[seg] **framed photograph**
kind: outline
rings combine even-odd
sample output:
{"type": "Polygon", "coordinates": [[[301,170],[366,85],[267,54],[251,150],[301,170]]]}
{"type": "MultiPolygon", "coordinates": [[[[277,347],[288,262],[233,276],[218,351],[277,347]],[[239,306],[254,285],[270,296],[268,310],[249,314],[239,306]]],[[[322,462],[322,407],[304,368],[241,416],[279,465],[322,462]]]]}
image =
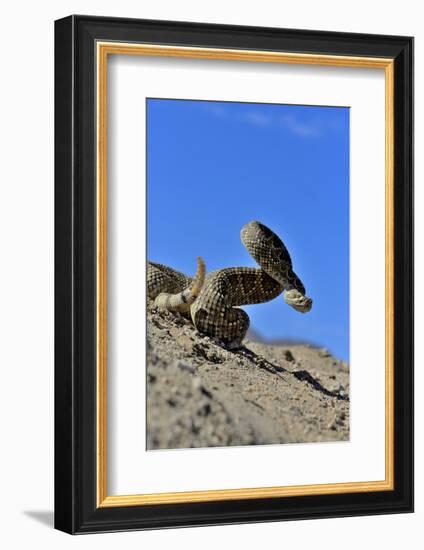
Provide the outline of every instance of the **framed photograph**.
{"type": "Polygon", "coordinates": [[[55,527],[73,534],[125,530],[407,512],[413,508],[413,38],[403,37],[79,16],[71,16],[55,22],[55,527]]]}

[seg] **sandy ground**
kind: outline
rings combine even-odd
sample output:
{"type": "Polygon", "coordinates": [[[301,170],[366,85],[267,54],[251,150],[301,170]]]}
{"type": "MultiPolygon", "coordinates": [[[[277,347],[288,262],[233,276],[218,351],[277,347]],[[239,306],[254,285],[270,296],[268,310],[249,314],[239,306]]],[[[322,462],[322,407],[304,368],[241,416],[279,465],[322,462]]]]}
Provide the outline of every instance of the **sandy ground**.
{"type": "Polygon", "coordinates": [[[180,316],[156,310],[149,302],[147,323],[148,337],[147,366],[147,449],[240,445],[246,445],[349,440],[349,366],[337,360],[326,350],[305,345],[275,346],[245,340],[244,347],[236,351],[229,351],[208,337],[198,333],[189,321],[180,316]]]}

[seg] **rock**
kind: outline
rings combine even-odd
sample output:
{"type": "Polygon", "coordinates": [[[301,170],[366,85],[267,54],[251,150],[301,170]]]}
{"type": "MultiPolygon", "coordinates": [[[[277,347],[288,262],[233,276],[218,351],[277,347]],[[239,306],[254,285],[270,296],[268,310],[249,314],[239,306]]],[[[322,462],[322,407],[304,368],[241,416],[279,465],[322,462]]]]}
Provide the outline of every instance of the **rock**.
{"type": "Polygon", "coordinates": [[[336,360],[325,350],[301,344],[290,345],[290,349],[261,342],[245,341],[242,349],[230,351],[209,337],[198,333],[190,322],[182,317],[158,310],[147,304],[147,449],[154,449],[309,442],[349,440],[349,367],[336,360]]]}

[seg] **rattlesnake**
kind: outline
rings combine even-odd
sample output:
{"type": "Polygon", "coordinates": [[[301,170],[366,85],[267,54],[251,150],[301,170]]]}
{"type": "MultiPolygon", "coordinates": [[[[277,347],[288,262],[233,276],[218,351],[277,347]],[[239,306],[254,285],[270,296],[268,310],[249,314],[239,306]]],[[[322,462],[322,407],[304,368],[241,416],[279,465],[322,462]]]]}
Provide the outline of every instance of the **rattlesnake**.
{"type": "Polygon", "coordinates": [[[205,276],[205,264],[199,257],[196,275],[192,278],[169,267],[148,261],[147,282],[147,291],[149,298],[153,299],[157,307],[180,313],[191,318],[197,330],[220,340],[231,349],[239,347],[249,327],[249,316],[238,306],[268,302],[283,293],[285,302],[299,312],[308,312],[312,306],[312,299],[307,297],[303,284],[292,268],[292,262],[286,247],[278,236],[260,222],[252,221],[244,226],[241,231],[241,241],[261,268],[239,267],[220,269],[205,276]]]}

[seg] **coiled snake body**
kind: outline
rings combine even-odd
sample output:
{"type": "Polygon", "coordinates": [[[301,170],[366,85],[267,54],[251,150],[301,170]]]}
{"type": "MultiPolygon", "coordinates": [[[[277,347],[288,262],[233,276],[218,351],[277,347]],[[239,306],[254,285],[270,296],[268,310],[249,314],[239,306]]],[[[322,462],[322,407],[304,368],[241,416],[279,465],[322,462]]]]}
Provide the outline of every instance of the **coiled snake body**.
{"type": "Polygon", "coordinates": [[[202,259],[198,257],[198,268],[195,276],[191,278],[169,267],[148,261],[147,282],[147,291],[149,298],[153,299],[157,307],[181,313],[190,317],[198,331],[220,340],[231,349],[240,346],[249,326],[249,316],[239,306],[262,303],[272,300],[284,292],[284,298],[287,304],[300,312],[308,312],[312,306],[312,299],[307,297],[303,284],[292,268],[292,262],[286,247],[278,236],[260,222],[252,221],[244,226],[241,231],[241,241],[261,268],[236,267],[220,269],[205,276],[205,266],[202,259]]]}

